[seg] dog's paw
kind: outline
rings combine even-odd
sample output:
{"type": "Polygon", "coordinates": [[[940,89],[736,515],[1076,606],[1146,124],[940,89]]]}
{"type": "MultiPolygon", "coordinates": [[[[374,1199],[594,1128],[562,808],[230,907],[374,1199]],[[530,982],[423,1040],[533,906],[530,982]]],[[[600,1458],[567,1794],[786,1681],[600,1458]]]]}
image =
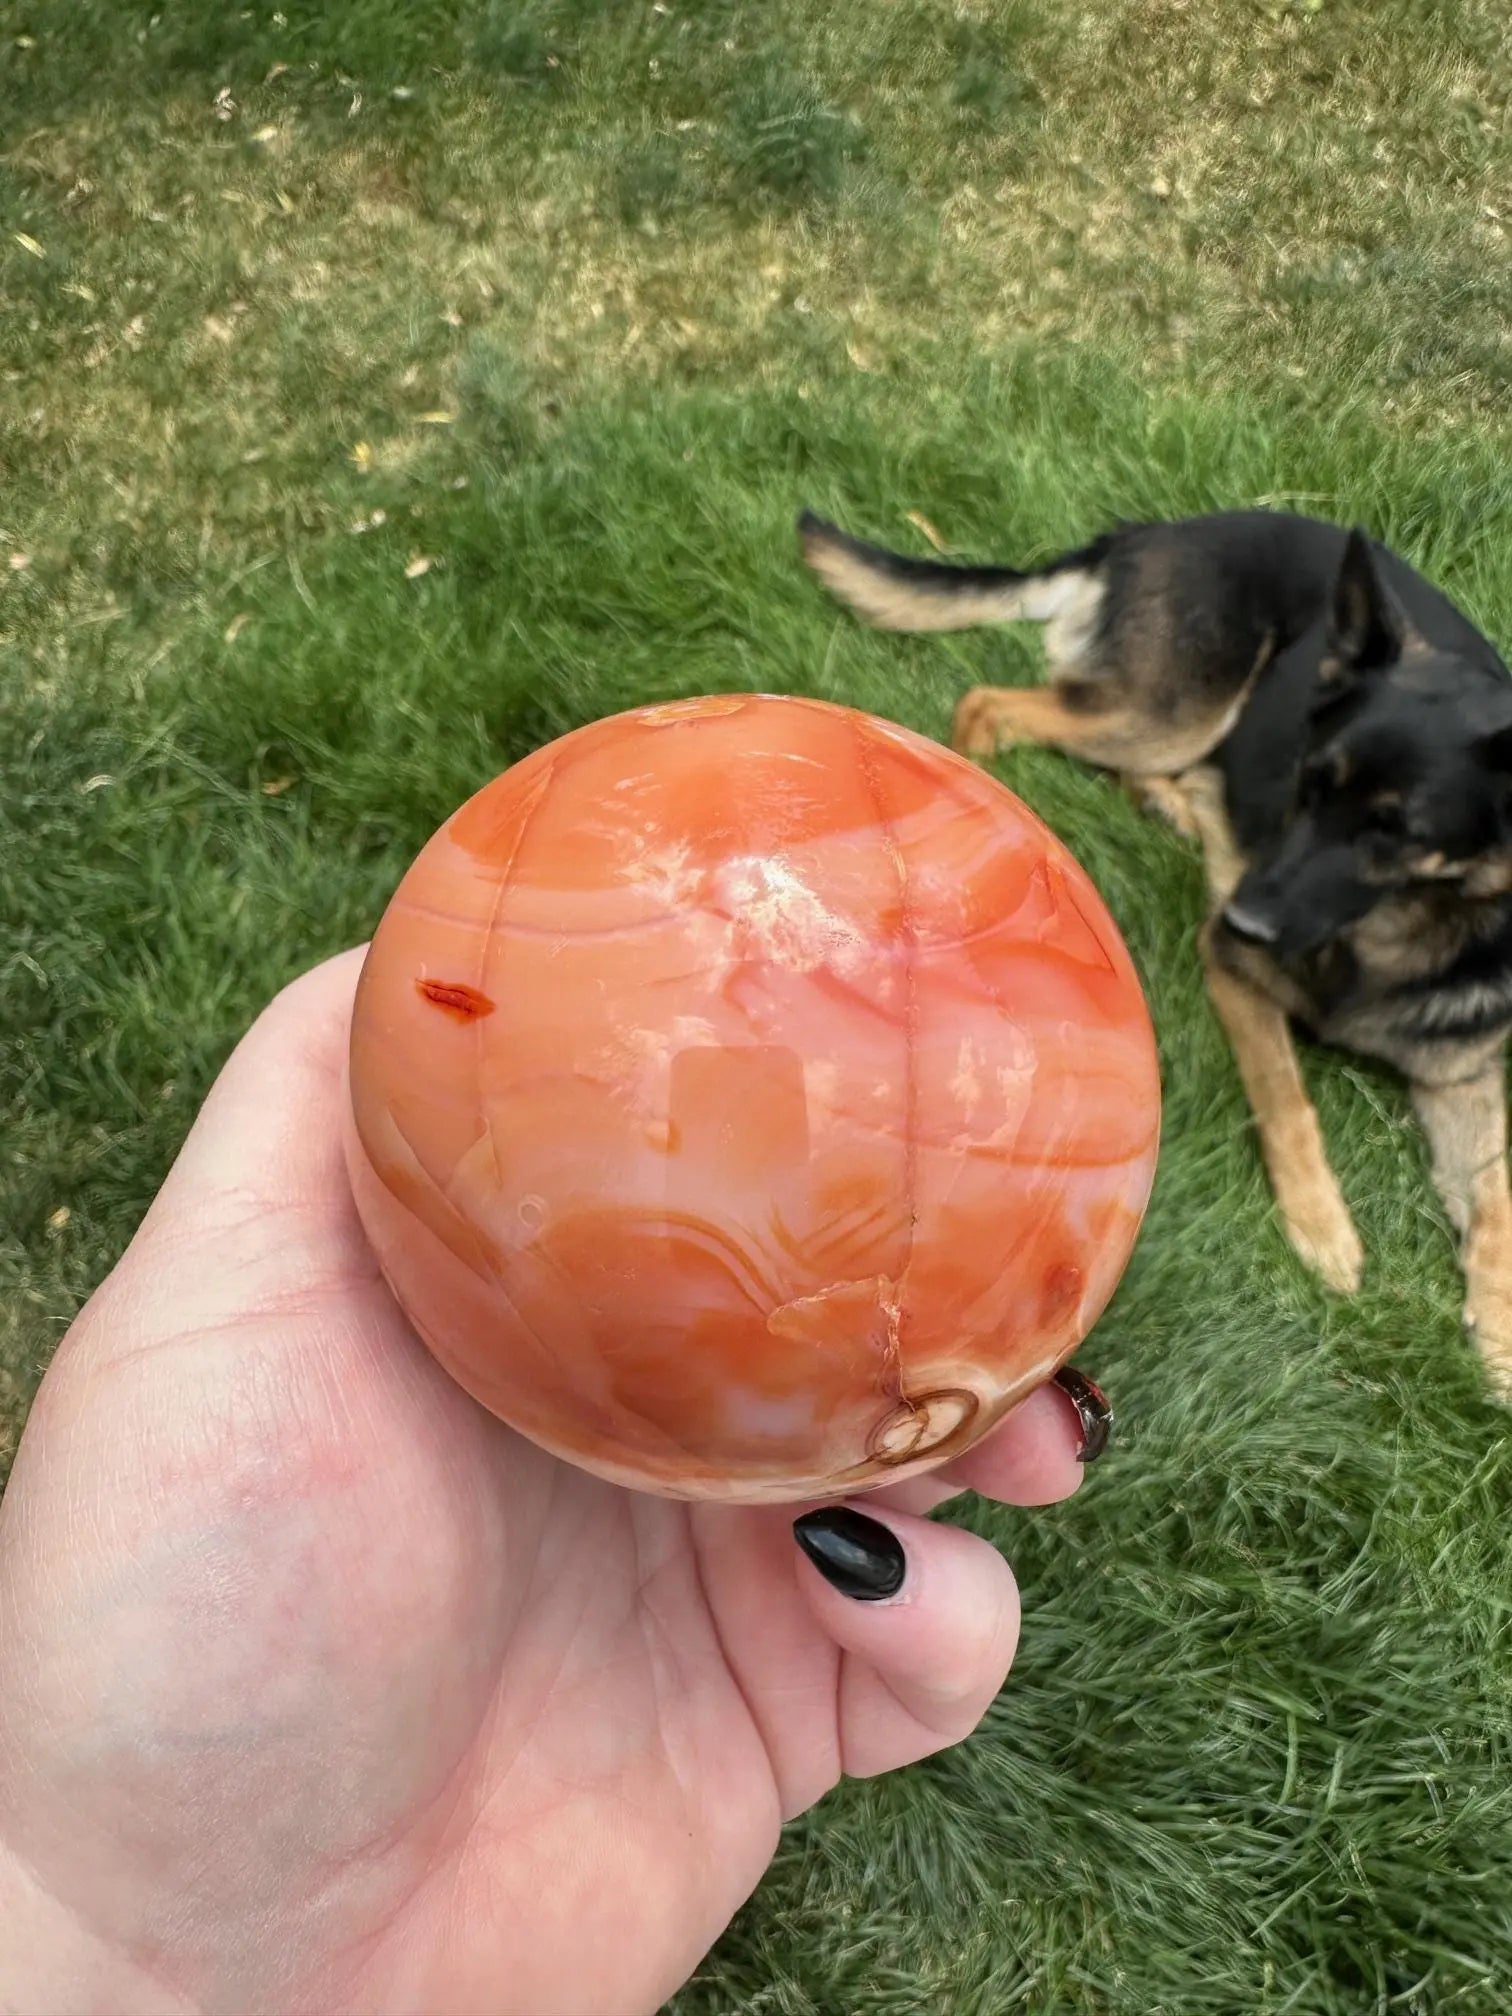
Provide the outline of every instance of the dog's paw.
{"type": "Polygon", "coordinates": [[[988,758],[1009,745],[1009,738],[1005,732],[1003,695],[995,688],[980,687],[971,690],[959,701],[954,714],[951,745],[956,752],[974,758],[988,758]]]}
{"type": "Polygon", "coordinates": [[[1198,841],[1201,837],[1201,828],[1194,814],[1186,791],[1175,778],[1144,777],[1129,780],[1128,787],[1131,796],[1147,815],[1158,818],[1187,840],[1198,841]]]}
{"type": "Polygon", "coordinates": [[[1282,1213],[1288,1238],[1301,1259],[1335,1293],[1346,1295],[1356,1293],[1362,1282],[1365,1259],[1364,1248],[1349,1213],[1337,1190],[1328,1192],[1318,1188],[1304,1198],[1291,1200],[1282,1213]]]}

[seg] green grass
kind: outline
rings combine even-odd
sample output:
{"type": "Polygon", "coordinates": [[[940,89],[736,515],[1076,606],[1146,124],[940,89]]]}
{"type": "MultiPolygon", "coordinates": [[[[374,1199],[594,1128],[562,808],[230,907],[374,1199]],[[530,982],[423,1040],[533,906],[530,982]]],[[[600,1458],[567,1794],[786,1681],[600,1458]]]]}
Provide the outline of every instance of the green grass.
{"type": "MultiPolygon", "coordinates": [[[[790,520],[800,501],[916,546],[915,509],[964,552],[1032,559],[1122,516],[1265,499],[1370,522],[1512,641],[1512,40],[1495,0],[1147,0],[1145,5],[786,4],[287,0],[281,11],[35,0],[0,47],[0,1457],[66,1320],[127,1239],[233,1037],[283,978],[368,930],[412,852],[467,791],[545,737],[636,700],[748,685],[842,697],[939,734],[964,683],[1032,674],[1034,640],[1012,632],[917,640],[880,637],[841,619],[796,566],[790,520]]],[[[1193,855],[1101,779],[1040,753],[1003,772],[1072,841],[1121,920],[1151,992],[1166,1067],[1167,1139],[1149,1225],[1114,1308],[1082,1355],[1119,1402],[1121,1441],[1076,1504],[1045,1516],[973,1511],[1018,1565],[1028,1619],[1016,1675],[975,1743],[894,1780],[844,1789],[790,1833],[768,1882],[676,2006],[680,2016],[1497,2016],[1512,2003],[1512,1441],[1459,1332],[1453,1254],[1398,1087],[1358,1064],[1308,1060],[1332,1152],[1373,1257],[1364,1294],[1330,1304],[1278,1234],[1232,1068],[1201,994],[1192,940],[1201,880],[1193,855]]]]}

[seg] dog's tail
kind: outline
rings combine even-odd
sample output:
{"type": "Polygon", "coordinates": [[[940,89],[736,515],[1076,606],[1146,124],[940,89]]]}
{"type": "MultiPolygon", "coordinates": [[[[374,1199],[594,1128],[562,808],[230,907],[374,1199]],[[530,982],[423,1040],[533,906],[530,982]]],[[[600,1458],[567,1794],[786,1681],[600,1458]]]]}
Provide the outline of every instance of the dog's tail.
{"type": "Polygon", "coordinates": [[[944,631],[1013,620],[1046,621],[1058,613],[1066,598],[1069,573],[1085,570],[1100,556],[1090,549],[1066,555],[1038,573],[1024,573],[1007,567],[963,565],[901,555],[860,540],[806,510],[799,516],[798,529],[804,559],[830,590],[871,626],[898,631],[944,631]]]}

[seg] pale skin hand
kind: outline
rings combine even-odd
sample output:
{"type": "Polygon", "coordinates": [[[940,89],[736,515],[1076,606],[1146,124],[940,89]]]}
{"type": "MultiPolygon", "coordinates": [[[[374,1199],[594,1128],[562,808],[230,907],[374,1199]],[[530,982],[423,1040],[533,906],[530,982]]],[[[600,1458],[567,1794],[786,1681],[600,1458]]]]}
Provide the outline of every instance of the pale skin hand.
{"type": "MultiPolygon", "coordinates": [[[[653,2011],[691,1972],[767,1867],[780,1826],[849,1773],[888,1771],[966,1737],[1003,1680],[1017,1639],[1018,1601],[1009,1568],[982,1540],[915,1516],[949,1494],[932,1480],[865,1503],[904,1540],[909,1571],[896,1599],[863,1604],[838,1594],[798,1552],[788,1511],[684,1507],[608,1487],[547,1456],[475,1407],[419,1346],[378,1275],[351,1207],[337,1143],[342,1061],[359,954],[309,973],[273,1003],[231,1059],[131,1248],[68,1333],[42,1385],[0,1514],[0,2011],[9,2016],[258,2011],[258,2016],[621,2016],[653,2011]]],[[[1025,1505],[1064,1498],[1078,1483],[1076,1416],[1060,1393],[1044,1389],[948,1478],[1025,1505]]]]}

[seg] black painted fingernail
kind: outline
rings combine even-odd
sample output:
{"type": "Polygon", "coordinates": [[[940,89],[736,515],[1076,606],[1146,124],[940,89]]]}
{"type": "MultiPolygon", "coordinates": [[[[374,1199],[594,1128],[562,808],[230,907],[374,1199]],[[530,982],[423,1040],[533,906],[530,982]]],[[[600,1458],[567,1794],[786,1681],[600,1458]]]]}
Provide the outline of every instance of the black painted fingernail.
{"type": "Polygon", "coordinates": [[[844,1506],[824,1508],[803,1515],[794,1522],[794,1533],[800,1547],[819,1572],[843,1595],[859,1601],[881,1600],[895,1595],[904,1581],[907,1563],[902,1545],[889,1527],[866,1515],[844,1506]]]}
{"type": "Polygon", "coordinates": [[[1085,1465],[1098,1459],[1108,1447],[1114,1424],[1113,1410],[1100,1388],[1084,1374],[1071,1365],[1063,1365],[1054,1376],[1054,1382],[1071,1399],[1079,1418],[1082,1440],[1077,1460],[1085,1465]]]}

